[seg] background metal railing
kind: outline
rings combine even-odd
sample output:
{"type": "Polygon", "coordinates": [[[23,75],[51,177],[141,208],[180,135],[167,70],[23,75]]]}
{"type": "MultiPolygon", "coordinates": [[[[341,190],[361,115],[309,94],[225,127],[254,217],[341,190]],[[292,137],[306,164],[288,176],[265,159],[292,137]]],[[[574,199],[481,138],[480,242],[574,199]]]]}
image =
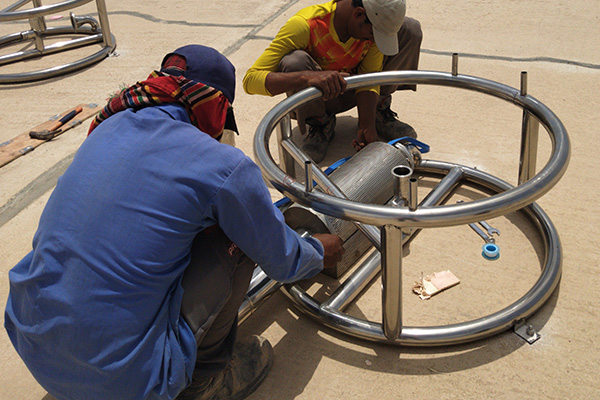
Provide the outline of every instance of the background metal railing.
{"type": "Polygon", "coordinates": [[[95,44],[101,44],[101,49],[93,54],[69,63],[34,71],[0,74],[0,84],[13,83],[21,83],[50,78],[76,71],[100,61],[108,56],[116,48],[116,41],[110,30],[105,0],[96,0],[99,22],[88,16],[77,16],[71,11],[70,18],[71,26],[47,26],[45,17],[49,15],[79,7],[94,0],[71,0],[43,6],[41,0],[20,0],[0,12],[0,23],[20,20],[29,21],[31,29],[0,37],[0,48],[21,43],[33,42],[35,48],[18,51],[0,56],[0,67],[10,64],[95,44]],[[68,35],[77,37],[68,40],[47,44],[46,38],[68,35]],[[33,8],[21,9],[24,5],[32,3],[33,8]]]}

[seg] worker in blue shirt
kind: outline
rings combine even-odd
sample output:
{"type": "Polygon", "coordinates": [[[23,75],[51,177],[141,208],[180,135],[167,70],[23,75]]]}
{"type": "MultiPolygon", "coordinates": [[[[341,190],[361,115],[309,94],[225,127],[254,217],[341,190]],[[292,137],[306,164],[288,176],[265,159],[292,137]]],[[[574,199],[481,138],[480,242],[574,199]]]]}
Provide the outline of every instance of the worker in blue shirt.
{"type": "Polygon", "coordinates": [[[272,364],[272,348],[260,337],[236,338],[237,313],[257,263],[274,280],[289,282],[314,276],[326,266],[335,265],[344,251],[339,237],[325,234],[302,238],[285,224],[281,213],[273,204],[258,167],[238,149],[219,142],[225,128],[237,130],[231,106],[235,90],[235,68],[214,48],[189,44],[165,56],[160,70],[115,96],[91,124],[90,133],[48,200],[33,240],[33,249],[9,273],[10,291],[5,314],[5,326],[13,345],[37,381],[56,399],[243,399],[259,386],[272,364]]]}

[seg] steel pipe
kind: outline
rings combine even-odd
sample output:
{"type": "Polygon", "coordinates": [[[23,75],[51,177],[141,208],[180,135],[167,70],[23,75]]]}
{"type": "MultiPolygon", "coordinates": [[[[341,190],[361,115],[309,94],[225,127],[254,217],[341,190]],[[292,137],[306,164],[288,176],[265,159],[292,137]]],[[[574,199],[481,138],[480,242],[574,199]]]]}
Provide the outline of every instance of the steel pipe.
{"type": "MultiPolygon", "coordinates": [[[[314,178],[323,192],[331,193],[341,198],[346,199],[346,195],[324,174],[318,166],[311,162],[312,169],[314,178]]],[[[379,231],[375,227],[358,223],[360,222],[353,221],[357,227],[371,242],[379,251],[380,247],[380,240],[379,231]]],[[[286,140],[282,142],[283,147],[301,164],[311,160],[307,157],[304,154],[292,140],[286,140]]],[[[310,191],[315,194],[322,193],[319,191],[310,191]]],[[[290,179],[295,181],[295,179],[288,177],[290,179]]],[[[277,186],[274,187],[279,190],[277,186]]],[[[324,212],[326,214],[330,213],[324,212]]]]}
{"type": "Polygon", "coordinates": [[[458,62],[459,58],[458,53],[453,53],[452,56],[452,69],[451,69],[453,77],[458,75],[458,62]]]}
{"type": "MultiPolygon", "coordinates": [[[[331,309],[337,311],[343,311],[347,305],[351,303],[362,291],[377,275],[380,271],[381,263],[381,257],[379,251],[374,251],[349,277],[345,279],[329,298],[323,303],[322,307],[331,309]]],[[[432,189],[419,206],[435,206],[443,203],[447,197],[451,195],[455,188],[460,182],[463,176],[461,168],[454,167],[448,172],[436,187],[432,189]]],[[[403,235],[403,245],[408,244],[421,230],[415,230],[407,234],[403,235]]],[[[411,178],[415,187],[414,191],[416,194],[416,178],[411,178]]],[[[416,195],[412,201],[416,201],[416,195]]]]}
{"type": "MultiPolygon", "coordinates": [[[[102,40],[102,34],[93,34],[89,36],[82,37],[60,42],[45,46],[44,53],[46,55],[54,54],[60,52],[76,48],[101,42],[102,40]]],[[[0,65],[6,65],[15,62],[39,57],[40,53],[38,50],[32,49],[31,50],[19,51],[8,55],[0,56],[0,65]]],[[[48,32],[52,34],[65,34],[69,33],[62,28],[59,32],[53,31],[48,32]]]]}
{"type": "Polygon", "coordinates": [[[280,164],[283,166],[285,173],[291,176],[295,176],[295,168],[294,159],[289,152],[284,149],[282,142],[285,140],[291,139],[292,137],[291,119],[289,114],[282,118],[281,122],[277,126],[277,136],[280,164]]]}
{"type": "Polygon", "coordinates": [[[238,323],[242,323],[246,319],[258,308],[261,303],[280,288],[282,284],[269,278],[260,267],[256,267],[253,273],[249,287],[245,297],[238,311],[238,323]]]}
{"type": "Polygon", "coordinates": [[[539,123],[535,117],[530,114],[526,109],[523,111],[522,130],[519,167],[518,184],[522,184],[531,179],[535,176],[536,165],[537,161],[538,140],[539,134],[539,123]]]}
{"type": "Polygon", "coordinates": [[[266,179],[278,190],[301,204],[308,205],[315,210],[335,217],[357,221],[364,224],[380,226],[390,223],[409,228],[419,228],[452,226],[500,216],[524,207],[542,196],[554,186],[566,171],[570,153],[569,139],[563,125],[553,112],[540,102],[531,96],[521,96],[518,90],[499,83],[475,77],[462,75],[454,76],[448,73],[425,71],[397,71],[353,76],[347,79],[349,89],[370,85],[401,84],[428,84],[454,87],[476,91],[505,100],[527,109],[547,130],[553,145],[552,152],[546,165],[531,179],[521,185],[487,198],[458,205],[454,204],[435,207],[424,207],[411,211],[404,207],[398,208],[360,204],[318,192],[306,193],[303,186],[296,182],[273,163],[268,146],[268,140],[272,131],[281,118],[299,106],[320,97],[321,92],[314,88],[306,89],[287,98],[270,110],[260,123],[257,129],[254,144],[255,155],[266,179]]]}
{"type": "Polygon", "coordinates": [[[380,270],[381,257],[379,251],[373,251],[367,258],[332,294],[321,306],[334,311],[343,311],[362,291],[377,275],[380,270]]]}
{"type": "Polygon", "coordinates": [[[417,209],[418,199],[418,179],[413,177],[412,176],[409,180],[409,191],[408,208],[410,211],[414,211],[417,209]]]}
{"type": "Polygon", "coordinates": [[[410,196],[409,191],[409,181],[411,177],[413,172],[411,168],[406,166],[396,166],[392,169],[391,173],[393,177],[394,187],[394,198],[392,202],[394,206],[400,206],[407,205],[410,196]]]}
{"type": "Polygon", "coordinates": [[[389,340],[395,340],[399,337],[402,330],[402,260],[403,256],[402,235],[402,229],[393,225],[385,225],[382,229],[382,284],[382,324],[385,337],[389,340]]]}
{"type": "MultiPolygon", "coordinates": [[[[319,97],[321,93],[315,88],[306,89],[282,101],[268,113],[258,126],[255,138],[255,155],[266,179],[277,189],[299,203],[317,212],[363,224],[382,227],[383,290],[382,297],[382,310],[383,322],[379,324],[346,315],[340,312],[358,292],[374,277],[378,268],[377,255],[373,253],[338,289],[330,300],[320,304],[296,285],[285,285],[284,291],[302,311],[326,325],[359,338],[403,345],[426,346],[462,343],[486,337],[506,329],[535,312],[546,301],[560,280],[562,254],[557,233],[548,217],[534,202],[554,186],[565,172],[569,161],[570,147],[567,133],[559,119],[544,105],[526,93],[526,75],[522,81],[521,92],[513,88],[480,78],[458,75],[456,55],[451,74],[426,71],[405,71],[360,75],[347,78],[348,90],[364,86],[394,84],[430,84],[477,91],[513,103],[545,127],[553,146],[548,163],[535,175],[529,173],[528,180],[521,179],[521,171],[516,187],[484,172],[463,166],[439,161],[425,160],[415,167],[416,174],[442,176],[440,184],[429,193],[418,208],[412,192],[416,193],[416,180],[411,182],[402,207],[389,207],[349,201],[334,185],[330,191],[326,177],[323,182],[326,193],[318,191],[308,191],[273,163],[268,144],[271,133],[280,120],[298,107],[319,97]],[[402,325],[401,288],[400,284],[402,255],[402,243],[415,237],[420,229],[464,224],[507,214],[522,209],[535,224],[542,236],[546,255],[541,276],[533,287],[512,305],[485,317],[459,324],[425,327],[407,327],[402,325]],[[490,197],[458,205],[441,205],[458,185],[463,183],[480,187],[492,193],[490,197]],[[402,235],[402,228],[415,228],[410,235],[402,235]]],[[[308,158],[288,139],[280,144],[298,161],[303,162],[308,158]]],[[[529,145],[521,159],[521,163],[534,168],[532,161],[537,149],[529,145]]],[[[521,135],[532,137],[524,128],[521,135]]]]}
{"type": "Polygon", "coordinates": [[[313,182],[313,177],[312,162],[310,161],[305,161],[305,187],[307,192],[308,192],[312,191],[314,187],[313,182]]]}
{"type": "MultiPolygon", "coordinates": [[[[283,292],[298,306],[300,310],[328,327],[352,336],[372,341],[405,346],[432,346],[456,344],[477,340],[494,335],[511,327],[518,321],[529,316],[539,309],[550,296],[560,281],[562,253],[559,237],[551,221],[542,209],[534,203],[522,209],[535,225],[541,235],[546,256],[541,275],[531,289],[515,302],[508,306],[485,317],[461,323],[442,326],[402,326],[401,332],[397,339],[392,341],[385,334],[381,324],[350,316],[324,304],[320,304],[297,285],[283,285],[283,292]]],[[[460,169],[464,175],[465,182],[496,192],[504,192],[512,189],[511,185],[493,176],[478,170],[445,162],[424,160],[414,173],[446,174],[453,170],[460,169]]]]}

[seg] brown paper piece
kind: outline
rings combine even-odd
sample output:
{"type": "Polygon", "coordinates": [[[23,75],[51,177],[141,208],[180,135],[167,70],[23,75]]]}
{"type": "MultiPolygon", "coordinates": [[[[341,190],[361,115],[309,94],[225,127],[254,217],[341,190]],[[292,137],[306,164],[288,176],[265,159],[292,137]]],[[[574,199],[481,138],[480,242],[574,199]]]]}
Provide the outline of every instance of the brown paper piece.
{"type": "Polygon", "coordinates": [[[446,271],[436,272],[425,277],[421,276],[421,280],[414,283],[412,290],[416,294],[423,300],[429,299],[434,295],[442,291],[458,284],[460,281],[451,271],[447,270],[446,271]]]}

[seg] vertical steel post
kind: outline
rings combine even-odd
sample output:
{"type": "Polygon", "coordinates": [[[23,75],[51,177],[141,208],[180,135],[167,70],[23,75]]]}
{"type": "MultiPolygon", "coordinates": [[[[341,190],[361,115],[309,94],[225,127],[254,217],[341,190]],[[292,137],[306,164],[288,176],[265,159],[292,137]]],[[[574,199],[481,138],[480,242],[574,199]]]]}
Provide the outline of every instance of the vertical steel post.
{"type": "MultiPolygon", "coordinates": [[[[523,113],[521,139],[519,170],[518,183],[519,185],[531,179],[536,173],[536,167],[538,146],[539,126],[539,121],[524,108],[523,113]]],[[[521,81],[520,96],[527,96],[527,72],[523,71],[521,74],[521,81]]]]}
{"type": "Polygon", "coordinates": [[[314,187],[313,182],[313,176],[312,163],[310,160],[306,160],[308,161],[305,161],[305,189],[308,193],[312,191],[314,187]]]}
{"type": "Polygon", "coordinates": [[[391,172],[394,179],[393,183],[394,193],[394,198],[392,204],[396,206],[402,206],[407,205],[410,196],[409,193],[409,180],[413,172],[411,168],[407,166],[400,165],[393,168],[391,172]]]}
{"type": "Polygon", "coordinates": [[[409,190],[408,207],[410,211],[416,211],[418,204],[418,179],[413,177],[409,179],[409,190]]]}
{"type": "Polygon", "coordinates": [[[107,12],[107,8],[104,0],[96,0],[97,6],[100,25],[102,33],[103,41],[104,45],[110,47],[115,47],[115,45],[111,32],[107,12]]]}
{"type": "MultiPolygon", "coordinates": [[[[402,329],[402,269],[403,247],[403,229],[393,225],[384,225],[381,229],[381,240],[382,294],[382,328],[387,339],[394,341],[399,337],[402,329]]],[[[394,207],[408,206],[410,195],[410,187],[409,180],[413,172],[410,167],[400,165],[393,168],[391,172],[394,180],[394,197],[391,203],[394,207]]],[[[406,235],[410,234],[409,230],[406,235]]]]}
{"type": "Polygon", "coordinates": [[[382,325],[384,334],[388,340],[394,341],[399,337],[402,329],[402,256],[402,229],[393,225],[384,225],[381,230],[382,250],[382,283],[383,287],[382,294],[382,325]]]}
{"type": "Polygon", "coordinates": [[[458,53],[453,53],[452,56],[452,74],[453,76],[457,76],[458,74],[458,53]]]}
{"type": "Polygon", "coordinates": [[[291,122],[291,118],[289,114],[285,115],[277,126],[276,132],[277,136],[280,165],[284,172],[296,179],[294,159],[283,146],[283,141],[290,139],[291,141],[292,133],[291,122]]]}
{"type": "MultiPolygon", "coordinates": [[[[45,48],[43,38],[43,34],[46,30],[46,25],[45,20],[43,15],[38,17],[32,18],[30,20],[30,25],[32,29],[35,33],[35,46],[37,51],[43,52],[45,48]]],[[[41,7],[42,3],[41,0],[32,0],[33,6],[35,8],[41,7]]]]}

